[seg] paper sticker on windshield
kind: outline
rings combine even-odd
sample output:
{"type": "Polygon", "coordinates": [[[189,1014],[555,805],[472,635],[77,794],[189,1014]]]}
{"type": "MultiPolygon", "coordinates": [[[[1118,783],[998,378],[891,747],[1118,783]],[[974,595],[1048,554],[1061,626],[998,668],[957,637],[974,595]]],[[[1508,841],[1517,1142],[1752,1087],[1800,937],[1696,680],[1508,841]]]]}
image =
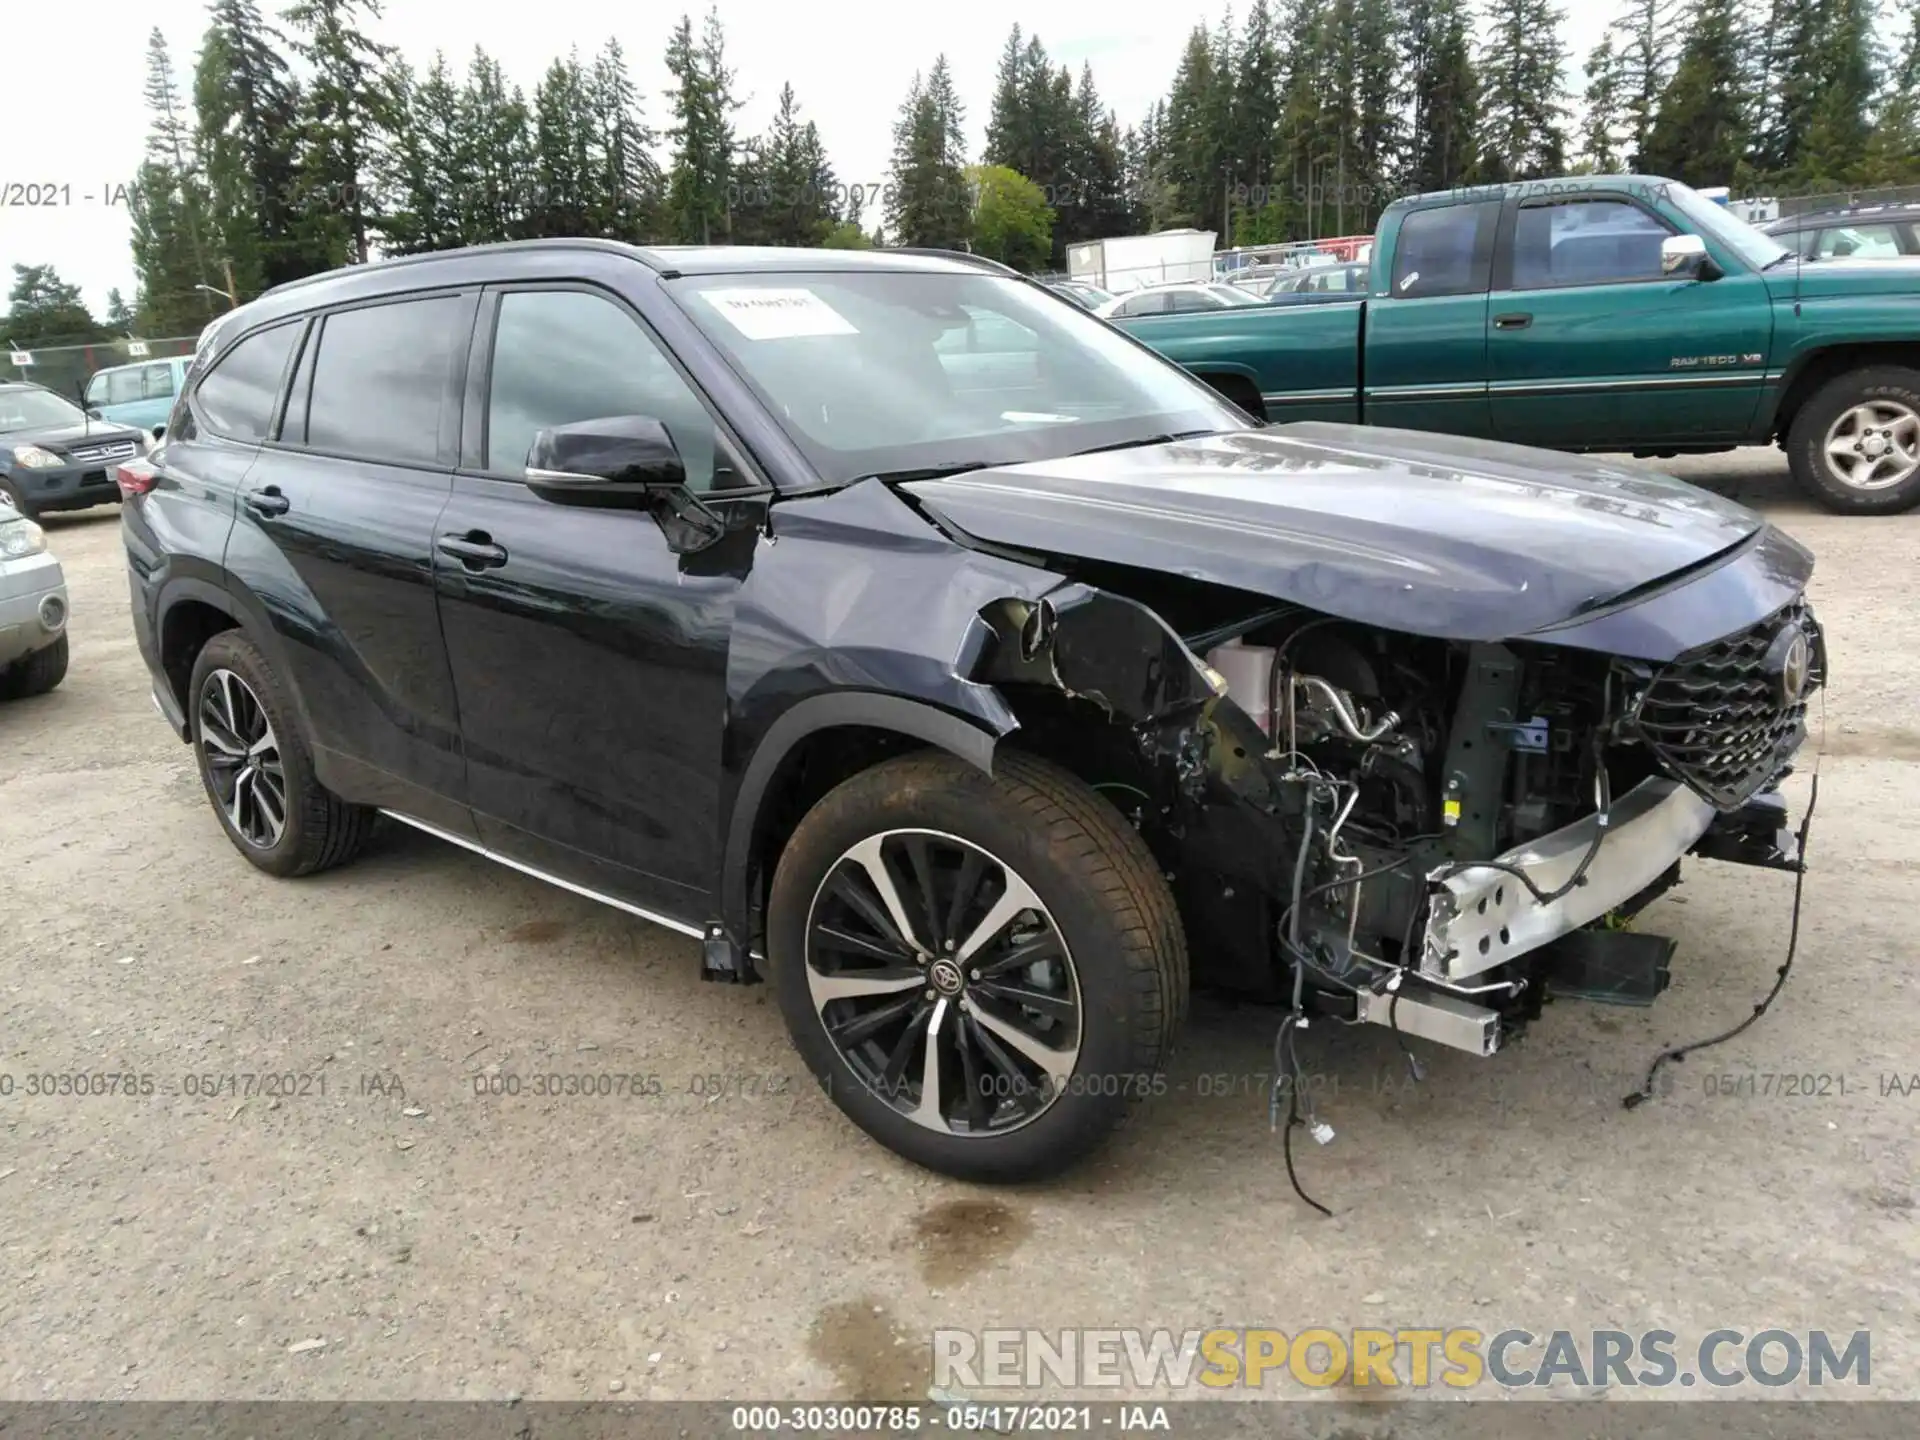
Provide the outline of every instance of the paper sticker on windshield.
{"type": "Polygon", "coordinates": [[[702,292],[706,300],[747,338],[758,340],[851,334],[858,333],[855,327],[810,289],[743,288],[702,292]]]}

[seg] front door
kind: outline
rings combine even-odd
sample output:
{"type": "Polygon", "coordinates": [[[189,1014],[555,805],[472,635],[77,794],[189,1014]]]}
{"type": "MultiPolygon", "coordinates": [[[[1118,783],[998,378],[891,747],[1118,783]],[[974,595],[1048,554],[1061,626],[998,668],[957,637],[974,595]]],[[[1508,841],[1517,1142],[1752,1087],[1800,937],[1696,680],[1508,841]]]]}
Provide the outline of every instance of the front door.
{"type": "Polygon", "coordinates": [[[1496,267],[1487,343],[1495,435],[1504,440],[1566,449],[1734,441],[1747,434],[1762,394],[1771,335],[1771,299],[1763,277],[1740,268],[1710,281],[1667,278],[1661,270],[1661,244],[1675,229],[1635,197],[1526,200],[1513,213],[1496,267]]]}
{"type": "MultiPolygon", "coordinates": [[[[485,421],[469,424],[466,460],[437,529],[436,573],[442,626],[458,692],[469,801],[484,845],[502,856],[668,918],[698,923],[708,917],[716,854],[728,637],[742,571],[714,552],[676,555],[659,523],[645,512],[564,506],[541,499],[522,482],[529,443],[541,428],[597,418],[644,415],[664,422],[685,463],[689,488],[727,510],[718,492],[739,487],[742,469],[706,405],[632,309],[603,291],[557,286],[500,289],[483,308],[472,364],[487,367],[485,388],[473,387],[485,421]]],[[[751,530],[715,548],[751,554],[751,530]]]]}

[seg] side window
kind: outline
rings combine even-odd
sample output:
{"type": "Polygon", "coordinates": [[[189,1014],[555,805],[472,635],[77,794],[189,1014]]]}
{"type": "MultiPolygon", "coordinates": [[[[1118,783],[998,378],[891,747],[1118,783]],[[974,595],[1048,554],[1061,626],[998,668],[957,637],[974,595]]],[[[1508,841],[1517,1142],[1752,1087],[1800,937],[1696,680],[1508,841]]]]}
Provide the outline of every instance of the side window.
{"type": "Polygon", "coordinates": [[[1512,289],[1662,280],[1661,245],[1671,231],[1658,220],[1628,201],[1611,199],[1525,207],[1518,212],[1512,247],[1512,289]]]}
{"type": "Polygon", "coordinates": [[[689,489],[702,493],[713,486],[715,445],[714,424],[703,403],[638,320],[610,299],[578,291],[527,291],[502,294],[495,333],[487,416],[486,468],[494,473],[520,474],[537,430],[594,419],[639,415],[661,420],[683,459],[689,489]]]}
{"type": "Polygon", "coordinates": [[[469,300],[450,295],[376,305],[327,315],[319,333],[308,404],[305,443],[310,448],[396,464],[432,465],[438,457],[442,411],[448,391],[452,358],[460,337],[457,321],[468,312],[469,300]]]}
{"type": "Polygon", "coordinates": [[[90,378],[85,392],[87,406],[94,407],[107,403],[107,390],[110,377],[101,371],[90,378]]]}
{"type": "Polygon", "coordinates": [[[1879,259],[1899,257],[1901,250],[1895,227],[1891,223],[1834,228],[1821,231],[1816,249],[1811,252],[1815,258],[1846,258],[1879,259]]]}
{"type": "Polygon", "coordinates": [[[1490,277],[1481,234],[1497,207],[1488,203],[1436,206],[1413,211],[1402,221],[1395,250],[1391,294],[1399,299],[1477,293],[1486,290],[1490,277]]]}
{"type": "Polygon", "coordinates": [[[142,370],[143,399],[167,399],[174,397],[175,389],[173,366],[166,364],[146,366],[142,370]]]}
{"type": "Polygon", "coordinates": [[[298,322],[286,322],[248,336],[231,349],[196,384],[193,398],[210,432],[229,438],[255,444],[267,438],[286,364],[301,327],[298,322]]]}
{"type": "Polygon", "coordinates": [[[136,402],[142,398],[142,381],[140,368],[129,368],[112,371],[108,376],[106,403],[116,405],[136,402]]]}
{"type": "Polygon", "coordinates": [[[1224,308],[1224,302],[1204,291],[1190,290],[1168,292],[1165,297],[1168,309],[1175,313],[1183,313],[1224,308]]]}
{"type": "Polygon", "coordinates": [[[1168,295],[1164,292],[1152,292],[1135,296],[1129,299],[1120,307],[1118,314],[1129,317],[1167,313],[1170,308],[1168,295]]]}

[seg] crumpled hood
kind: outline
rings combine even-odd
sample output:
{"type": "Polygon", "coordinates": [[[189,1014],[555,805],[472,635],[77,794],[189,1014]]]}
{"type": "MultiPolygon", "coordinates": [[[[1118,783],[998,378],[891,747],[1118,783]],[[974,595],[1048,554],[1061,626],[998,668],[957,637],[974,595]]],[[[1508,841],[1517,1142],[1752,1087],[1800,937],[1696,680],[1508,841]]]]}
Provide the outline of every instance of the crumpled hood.
{"type": "Polygon", "coordinates": [[[1462,641],[1509,638],[1564,621],[1727,551],[1766,526],[1761,517],[1740,505],[1668,477],[1526,447],[1424,432],[1305,422],[1154,446],[983,470],[904,485],[938,520],[969,537],[1023,549],[1125,564],[1222,584],[1382,627],[1462,641]]]}

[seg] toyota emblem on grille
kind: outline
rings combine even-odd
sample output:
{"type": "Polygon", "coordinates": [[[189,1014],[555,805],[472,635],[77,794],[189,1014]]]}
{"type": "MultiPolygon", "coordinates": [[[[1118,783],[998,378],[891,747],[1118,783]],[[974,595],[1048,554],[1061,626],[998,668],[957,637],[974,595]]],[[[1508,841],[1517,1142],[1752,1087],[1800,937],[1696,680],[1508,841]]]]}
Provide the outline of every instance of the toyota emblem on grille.
{"type": "Polygon", "coordinates": [[[1790,706],[1800,701],[1806,690],[1812,666],[1812,647],[1805,629],[1797,624],[1784,627],[1776,636],[1768,654],[1768,668],[1777,680],[1782,703],[1790,706]]]}

